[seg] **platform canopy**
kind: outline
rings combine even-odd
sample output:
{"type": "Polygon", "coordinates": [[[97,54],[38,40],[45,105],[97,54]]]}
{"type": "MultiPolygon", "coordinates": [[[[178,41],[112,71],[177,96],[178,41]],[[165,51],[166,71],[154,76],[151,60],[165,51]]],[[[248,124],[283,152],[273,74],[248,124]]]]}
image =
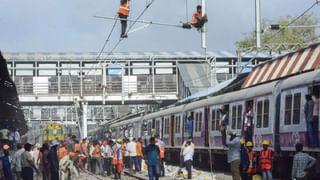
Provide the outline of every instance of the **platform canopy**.
{"type": "Polygon", "coordinates": [[[308,47],[276,58],[265,62],[256,66],[252,71],[247,78],[245,82],[242,86],[242,88],[247,88],[253,86],[271,81],[280,79],[297,74],[306,72],[314,70],[318,68],[320,64],[320,43],[316,43],[308,47]]]}

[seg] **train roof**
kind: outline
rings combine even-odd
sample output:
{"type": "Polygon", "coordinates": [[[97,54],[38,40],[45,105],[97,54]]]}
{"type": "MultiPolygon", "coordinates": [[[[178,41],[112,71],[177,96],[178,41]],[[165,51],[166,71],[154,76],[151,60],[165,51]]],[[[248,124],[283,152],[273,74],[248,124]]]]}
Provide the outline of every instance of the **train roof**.
{"type": "Polygon", "coordinates": [[[318,68],[320,64],[320,43],[316,43],[307,47],[294,52],[289,53],[285,55],[278,57],[256,66],[252,71],[247,78],[245,82],[242,86],[242,88],[247,88],[261,84],[285,78],[302,73],[309,72],[307,71],[312,71],[318,68]]]}

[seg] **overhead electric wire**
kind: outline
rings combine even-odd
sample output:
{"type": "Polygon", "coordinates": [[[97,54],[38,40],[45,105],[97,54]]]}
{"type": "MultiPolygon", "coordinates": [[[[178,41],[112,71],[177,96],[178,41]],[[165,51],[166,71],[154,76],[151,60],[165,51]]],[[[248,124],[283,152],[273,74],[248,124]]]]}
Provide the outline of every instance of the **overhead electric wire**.
{"type": "MultiPolygon", "coordinates": [[[[131,29],[144,14],[148,9],[154,2],[156,0],[152,0],[149,4],[147,4],[145,8],[136,19],[129,27],[127,30],[127,31],[126,35],[131,29]]],[[[107,55],[104,59],[103,63],[107,63],[105,62],[107,61],[109,57],[113,52],[119,45],[124,38],[120,38],[119,40],[109,53],[107,55]]],[[[101,64],[101,61],[98,63],[101,64]]]]}
{"type": "MultiPolygon", "coordinates": [[[[314,7],[320,3],[320,1],[316,0],[316,2],[314,3],[308,8],[304,11],[298,16],[290,22],[286,25],[289,26],[293,24],[294,23],[308,12],[314,7]]],[[[279,30],[270,37],[267,39],[265,43],[267,43],[269,41],[282,31],[281,29],[279,30]]]]}

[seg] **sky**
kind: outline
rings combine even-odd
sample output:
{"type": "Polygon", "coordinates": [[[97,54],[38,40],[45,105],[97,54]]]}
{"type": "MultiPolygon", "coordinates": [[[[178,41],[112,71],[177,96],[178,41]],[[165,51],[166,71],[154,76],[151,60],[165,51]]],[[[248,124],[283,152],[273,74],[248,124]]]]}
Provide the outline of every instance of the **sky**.
{"type": "MultiPolygon", "coordinates": [[[[95,15],[102,16],[115,17],[119,4],[119,0],[1,0],[0,7],[0,50],[6,52],[99,52],[112,27],[114,20],[107,20],[94,18],[95,15]]],[[[241,39],[248,33],[254,30],[255,24],[255,0],[207,0],[207,12],[209,20],[207,24],[208,29],[207,50],[213,50],[236,51],[235,42],[241,39]]],[[[151,51],[201,51],[200,33],[195,30],[189,30],[172,27],[152,25],[145,28],[129,34],[129,38],[123,40],[114,52],[151,51]]],[[[172,24],[178,24],[182,21],[187,21],[186,13],[188,8],[189,20],[199,0],[154,0],[154,2],[146,12],[140,19],[172,24]]],[[[261,9],[262,17],[274,21],[280,17],[291,15],[299,15],[313,4],[316,0],[261,0],[261,9]]],[[[134,19],[145,9],[147,0],[132,0],[131,7],[130,19],[134,19]]],[[[114,46],[119,39],[120,33],[120,23],[118,23],[104,52],[109,52],[114,46]]],[[[320,18],[320,3],[310,11],[320,18]]],[[[141,27],[144,24],[136,24],[133,29],[141,27]]]]}

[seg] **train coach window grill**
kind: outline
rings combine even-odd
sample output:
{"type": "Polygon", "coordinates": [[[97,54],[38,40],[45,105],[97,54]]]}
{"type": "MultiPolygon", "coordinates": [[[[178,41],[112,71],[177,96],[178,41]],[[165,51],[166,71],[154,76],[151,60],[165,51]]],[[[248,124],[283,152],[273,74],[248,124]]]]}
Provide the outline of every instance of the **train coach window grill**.
{"type": "Polygon", "coordinates": [[[178,133],[176,134],[180,133],[181,125],[181,120],[180,116],[176,116],[176,120],[175,133],[178,133]]]}
{"type": "Polygon", "coordinates": [[[269,123],[269,100],[265,100],[264,102],[264,106],[263,119],[263,126],[264,128],[268,127],[269,123]]]}
{"type": "Polygon", "coordinates": [[[291,123],[291,117],[292,101],[292,95],[290,94],[291,95],[286,95],[285,98],[285,111],[284,116],[285,114],[284,120],[284,124],[286,125],[290,125],[291,123]]]}
{"type": "Polygon", "coordinates": [[[294,103],[293,112],[293,124],[299,124],[300,122],[300,115],[301,99],[301,93],[298,93],[294,94],[294,101],[293,105],[294,103]]]}
{"type": "Polygon", "coordinates": [[[212,131],[216,130],[216,111],[214,108],[211,112],[211,131],[212,131]]]}
{"type": "Polygon", "coordinates": [[[259,101],[257,104],[257,122],[256,126],[257,128],[261,128],[262,116],[262,101],[259,101]]]}
{"type": "Polygon", "coordinates": [[[232,122],[232,129],[240,129],[241,127],[242,111],[242,105],[236,105],[232,106],[232,118],[231,116],[232,122]]]}
{"type": "Polygon", "coordinates": [[[201,132],[202,120],[202,112],[200,112],[199,115],[199,119],[198,128],[198,132],[201,132]]]}
{"type": "Polygon", "coordinates": [[[159,134],[160,132],[160,121],[158,119],[156,122],[156,133],[159,134]]]}
{"type": "Polygon", "coordinates": [[[165,126],[164,130],[164,134],[168,134],[169,132],[169,119],[167,118],[165,118],[165,125],[163,126],[165,126]]]}

